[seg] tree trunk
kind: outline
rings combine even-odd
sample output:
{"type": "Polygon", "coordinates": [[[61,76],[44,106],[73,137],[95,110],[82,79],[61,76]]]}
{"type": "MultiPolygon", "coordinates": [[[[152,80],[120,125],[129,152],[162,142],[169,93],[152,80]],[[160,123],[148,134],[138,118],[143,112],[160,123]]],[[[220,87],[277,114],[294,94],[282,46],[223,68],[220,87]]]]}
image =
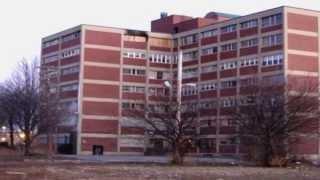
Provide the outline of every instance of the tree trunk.
{"type": "Polygon", "coordinates": [[[172,157],[172,164],[181,165],[183,164],[183,156],[181,152],[180,153],[179,148],[174,148],[173,154],[172,157]]]}
{"type": "Polygon", "coordinates": [[[270,167],[271,166],[270,162],[273,156],[272,144],[265,144],[264,146],[264,150],[262,162],[262,165],[266,167],[270,167]]]}
{"type": "Polygon", "coordinates": [[[12,118],[10,118],[9,121],[9,129],[10,143],[10,147],[13,148],[14,148],[14,127],[12,118]]]}
{"type": "Polygon", "coordinates": [[[50,130],[47,134],[47,146],[48,144],[47,151],[47,157],[48,159],[52,159],[53,151],[54,151],[53,148],[53,140],[54,142],[53,137],[53,135],[51,131],[50,130]]]}
{"type": "Polygon", "coordinates": [[[265,151],[262,163],[262,166],[266,167],[270,167],[270,155],[266,152],[265,151]]]}
{"type": "Polygon", "coordinates": [[[30,156],[31,154],[30,155],[31,141],[30,132],[25,132],[25,138],[24,143],[25,141],[24,149],[25,147],[24,151],[24,155],[26,156],[30,156]]]}

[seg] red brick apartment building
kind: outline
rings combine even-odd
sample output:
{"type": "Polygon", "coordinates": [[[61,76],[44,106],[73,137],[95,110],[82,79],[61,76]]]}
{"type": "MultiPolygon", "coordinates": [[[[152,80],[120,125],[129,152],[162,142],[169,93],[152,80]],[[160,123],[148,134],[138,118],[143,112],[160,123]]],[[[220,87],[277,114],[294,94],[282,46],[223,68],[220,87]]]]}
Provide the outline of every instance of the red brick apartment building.
{"type": "MultiPolygon", "coordinates": [[[[200,112],[199,119],[203,143],[210,145],[211,149],[198,149],[197,153],[235,154],[240,153],[239,147],[230,140],[229,136],[235,133],[235,128],[229,123],[225,109],[229,108],[236,97],[241,95],[241,91],[255,77],[289,80],[293,77],[301,79],[309,77],[319,80],[320,36],[320,12],[290,7],[281,7],[243,16],[235,16],[219,13],[209,13],[203,18],[196,18],[178,15],[162,15],[160,19],[151,22],[151,32],[90,25],[82,25],[42,38],[42,66],[56,66],[60,71],[51,77],[52,84],[57,85],[50,90],[60,94],[61,102],[74,113],[59,129],[58,143],[75,143],[75,154],[91,154],[94,146],[102,146],[105,154],[143,154],[149,145],[142,126],[126,114],[126,110],[137,106],[157,103],[157,96],[168,96],[163,84],[164,80],[173,80],[173,73],[176,69],[177,55],[178,50],[183,50],[183,83],[195,82],[197,86],[182,90],[182,100],[200,104],[204,109],[200,112]],[[212,100],[220,100],[218,107],[212,105],[212,100]],[[208,123],[209,118],[212,122],[208,123]]],[[[320,152],[320,146],[319,139],[307,139],[297,146],[296,153],[313,157],[317,157],[320,152]]]]}

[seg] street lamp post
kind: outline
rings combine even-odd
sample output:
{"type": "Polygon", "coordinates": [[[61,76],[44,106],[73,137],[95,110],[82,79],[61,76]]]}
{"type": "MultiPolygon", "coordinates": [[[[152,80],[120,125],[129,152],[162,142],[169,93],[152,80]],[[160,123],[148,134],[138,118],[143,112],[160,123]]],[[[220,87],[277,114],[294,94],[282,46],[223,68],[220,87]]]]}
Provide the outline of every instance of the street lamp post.
{"type": "MultiPolygon", "coordinates": [[[[177,107],[177,112],[176,117],[178,122],[182,121],[181,120],[181,114],[182,96],[182,79],[183,61],[183,55],[182,51],[179,51],[178,54],[177,71],[177,102],[178,106],[177,107]]],[[[169,81],[165,81],[164,84],[165,87],[170,88],[172,89],[172,85],[169,81]]],[[[192,87],[196,87],[196,84],[194,83],[188,83],[184,85],[187,86],[192,87]]]]}
{"type": "Polygon", "coordinates": [[[183,59],[183,55],[182,51],[179,51],[178,54],[177,71],[177,102],[178,104],[177,119],[179,123],[181,120],[181,107],[182,101],[181,103],[182,99],[181,95],[182,93],[182,75],[183,61],[182,63],[183,59]]]}

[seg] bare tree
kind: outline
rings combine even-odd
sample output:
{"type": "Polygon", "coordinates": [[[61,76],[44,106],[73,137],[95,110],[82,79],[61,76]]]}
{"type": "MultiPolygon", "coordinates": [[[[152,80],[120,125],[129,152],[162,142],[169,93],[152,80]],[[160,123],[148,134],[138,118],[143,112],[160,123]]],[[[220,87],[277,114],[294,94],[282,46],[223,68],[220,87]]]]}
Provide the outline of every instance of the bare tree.
{"type": "Polygon", "coordinates": [[[1,123],[9,128],[9,146],[12,148],[14,148],[14,134],[15,130],[14,128],[15,122],[16,110],[17,110],[15,106],[12,102],[12,98],[14,97],[10,88],[5,86],[6,85],[2,85],[0,88],[0,112],[1,118],[4,122],[1,123]]]}
{"type": "Polygon", "coordinates": [[[57,84],[55,81],[58,74],[58,69],[55,67],[42,65],[40,69],[40,88],[39,92],[40,96],[40,118],[42,123],[38,125],[41,130],[46,133],[47,139],[47,152],[48,158],[51,158],[54,150],[54,135],[56,130],[58,126],[62,121],[63,117],[67,115],[67,110],[61,107],[59,95],[57,92],[57,84]]]}
{"type": "Polygon", "coordinates": [[[196,144],[197,144],[198,132],[197,130],[198,124],[196,120],[197,116],[197,108],[196,104],[190,104],[180,105],[176,102],[169,101],[167,102],[162,102],[156,105],[150,103],[148,107],[141,108],[137,110],[136,108],[130,110],[129,116],[142,120],[145,125],[145,129],[150,138],[158,138],[164,141],[169,147],[169,151],[172,155],[172,164],[183,164],[184,158],[187,153],[194,149],[196,144]],[[180,113],[180,117],[178,117],[180,113]]]}
{"type": "Polygon", "coordinates": [[[11,110],[14,112],[14,122],[17,127],[21,130],[24,135],[23,141],[24,141],[24,155],[30,155],[30,150],[32,143],[37,136],[41,134],[46,134],[51,131],[57,125],[60,120],[57,115],[60,110],[58,100],[53,96],[49,92],[48,86],[44,85],[44,87],[40,86],[39,66],[36,60],[30,62],[23,60],[19,63],[18,67],[10,79],[7,80],[4,85],[6,94],[2,95],[6,97],[10,97],[10,100],[1,102],[1,103],[7,103],[8,107],[7,112],[9,114],[11,110]],[[53,121],[50,119],[56,119],[53,121]]]}
{"type": "Polygon", "coordinates": [[[255,85],[246,88],[246,94],[239,99],[236,110],[230,113],[235,122],[238,127],[238,132],[243,146],[252,147],[256,150],[254,154],[259,162],[265,166],[270,166],[273,158],[282,157],[286,157],[294,143],[293,139],[298,136],[302,129],[308,128],[312,132],[318,128],[319,105],[317,89],[318,87],[318,83],[311,80],[303,83],[300,81],[291,81],[292,84],[280,84],[268,83],[261,81],[255,85]]]}

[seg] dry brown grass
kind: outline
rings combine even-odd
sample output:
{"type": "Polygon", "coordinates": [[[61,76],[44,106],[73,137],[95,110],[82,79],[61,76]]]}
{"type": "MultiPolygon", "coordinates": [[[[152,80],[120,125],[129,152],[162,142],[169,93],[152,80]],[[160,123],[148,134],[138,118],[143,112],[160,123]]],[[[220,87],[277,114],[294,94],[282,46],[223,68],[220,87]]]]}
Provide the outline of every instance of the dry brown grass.
{"type": "Polygon", "coordinates": [[[35,161],[30,161],[28,162],[16,162],[6,163],[2,162],[0,166],[1,180],[47,180],[105,180],[125,180],[129,179],[148,180],[154,179],[159,180],[288,180],[313,180],[320,179],[320,173],[319,169],[311,167],[307,168],[270,168],[248,167],[225,167],[195,166],[187,166],[183,167],[179,166],[140,165],[135,165],[115,164],[117,165],[107,164],[69,163],[50,163],[35,161]]]}

